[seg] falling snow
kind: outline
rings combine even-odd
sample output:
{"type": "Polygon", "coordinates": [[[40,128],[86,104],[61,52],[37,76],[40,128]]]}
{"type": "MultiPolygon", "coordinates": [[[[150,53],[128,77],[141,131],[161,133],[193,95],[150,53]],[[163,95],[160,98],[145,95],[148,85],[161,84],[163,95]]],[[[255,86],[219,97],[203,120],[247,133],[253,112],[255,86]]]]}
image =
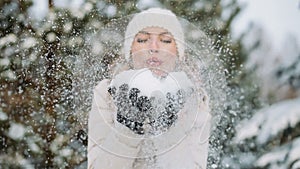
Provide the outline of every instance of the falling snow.
{"type": "MultiPolygon", "coordinates": [[[[121,69],[117,63],[126,63],[121,59],[125,27],[133,13],[151,7],[169,7],[180,16],[186,33],[186,55],[190,56],[182,67],[188,74],[172,73],[173,79],[158,80],[148,73],[144,76],[138,77],[139,81],[127,82],[126,96],[132,99],[122,100],[115,96],[114,103],[119,106],[119,121],[136,133],[145,134],[146,129],[142,127],[149,119],[160,123],[151,123],[153,130],[174,125],[183,104],[195,88],[202,88],[207,91],[214,122],[210,139],[210,153],[208,161],[208,168],[290,168],[295,169],[300,167],[300,143],[299,139],[300,109],[300,76],[300,69],[298,40],[292,35],[286,38],[286,43],[276,50],[272,50],[270,39],[259,27],[251,28],[237,41],[231,39],[230,34],[231,15],[241,7],[234,1],[205,1],[167,2],[140,0],[135,3],[129,1],[124,3],[89,0],[63,1],[54,0],[54,7],[50,10],[46,3],[27,9],[31,5],[25,1],[11,1],[0,2],[0,152],[0,166],[4,168],[86,168],[87,136],[88,113],[91,108],[93,89],[100,80],[107,78],[114,79],[115,69],[121,69]],[[144,112],[143,117],[137,118],[122,113],[127,105],[132,112],[138,109],[144,112]],[[155,116],[149,111],[154,109],[163,112],[155,116]],[[200,81],[190,83],[184,76],[200,81]],[[172,85],[175,78],[178,85],[172,85]],[[160,99],[155,100],[152,95],[160,99]]],[[[122,88],[123,82],[113,80],[111,84],[118,94],[122,88]]],[[[118,75],[131,76],[133,72],[129,71],[118,75]]],[[[44,1],[33,0],[34,5],[44,1]]]]}

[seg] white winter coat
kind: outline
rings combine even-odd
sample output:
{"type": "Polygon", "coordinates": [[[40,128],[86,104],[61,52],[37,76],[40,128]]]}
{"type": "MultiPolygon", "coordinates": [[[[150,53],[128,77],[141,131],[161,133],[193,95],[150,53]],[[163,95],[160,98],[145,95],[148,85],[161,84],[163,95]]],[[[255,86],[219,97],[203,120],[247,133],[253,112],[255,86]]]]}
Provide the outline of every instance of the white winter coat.
{"type": "Polygon", "coordinates": [[[107,91],[110,81],[105,79],[98,84],[94,90],[94,95],[91,112],[89,112],[88,131],[88,169],[202,169],[206,168],[208,152],[208,140],[210,132],[210,124],[211,116],[208,111],[207,103],[201,100],[197,112],[197,116],[193,117],[188,117],[189,113],[188,110],[189,106],[185,106],[181,111],[181,115],[175,125],[176,126],[170,128],[168,132],[160,137],[154,138],[149,141],[141,139],[135,139],[143,136],[138,136],[129,129],[116,121],[116,108],[113,103],[111,97],[107,91]],[[141,153],[146,149],[154,149],[150,154],[154,154],[154,157],[142,158],[148,156],[141,153]],[[191,118],[193,118],[192,123],[191,122],[191,118]]]}

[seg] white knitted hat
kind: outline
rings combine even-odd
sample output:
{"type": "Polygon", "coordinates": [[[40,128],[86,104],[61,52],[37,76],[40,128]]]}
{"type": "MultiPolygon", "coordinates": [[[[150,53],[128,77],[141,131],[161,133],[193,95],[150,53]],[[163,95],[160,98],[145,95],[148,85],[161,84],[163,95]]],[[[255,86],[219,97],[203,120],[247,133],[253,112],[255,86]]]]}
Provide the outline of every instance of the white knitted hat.
{"type": "Polygon", "coordinates": [[[142,12],[135,15],[129,23],[126,29],[125,36],[124,45],[124,49],[125,59],[129,61],[131,48],[135,36],[138,32],[147,27],[154,27],[154,26],[163,28],[167,30],[172,34],[175,40],[179,57],[179,60],[183,60],[184,56],[184,36],[181,24],[180,23],[175,14],[169,10],[158,8],[150,8],[150,9],[143,11],[142,12]]]}

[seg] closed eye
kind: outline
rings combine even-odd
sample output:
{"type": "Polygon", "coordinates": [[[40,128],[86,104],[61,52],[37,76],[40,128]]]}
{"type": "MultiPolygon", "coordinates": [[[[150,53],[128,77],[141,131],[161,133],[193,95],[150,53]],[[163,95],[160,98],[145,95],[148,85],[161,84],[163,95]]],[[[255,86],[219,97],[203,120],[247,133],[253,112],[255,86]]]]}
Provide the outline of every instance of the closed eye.
{"type": "Polygon", "coordinates": [[[137,42],[139,43],[143,43],[147,42],[148,39],[143,39],[137,38],[137,42]]]}
{"type": "Polygon", "coordinates": [[[171,35],[167,32],[168,33],[164,33],[160,35],[160,41],[164,43],[168,43],[166,44],[172,43],[173,39],[171,35]]]}
{"type": "Polygon", "coordinates": [[[166,43],[171,43],[173,41],[171,40],[161,40],[161,42],[166,43]]]}

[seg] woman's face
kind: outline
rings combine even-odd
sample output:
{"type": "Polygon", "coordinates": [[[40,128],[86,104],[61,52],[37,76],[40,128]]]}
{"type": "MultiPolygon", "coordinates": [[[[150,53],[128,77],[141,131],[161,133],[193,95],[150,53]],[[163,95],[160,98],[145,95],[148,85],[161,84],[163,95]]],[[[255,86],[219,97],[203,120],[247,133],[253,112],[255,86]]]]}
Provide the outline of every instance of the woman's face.
{"type": "Polygon", "coordinates": [[[157,27],[147,27],[139,32],[135,37],[132,46],[131,50],[133,65],[134,69],[149,68],[153,71],[152,72],[159,76],[163,76],[175,69],[176,60],[178,59],[177,49],[174,37],[165,29],[157,27]]]}

